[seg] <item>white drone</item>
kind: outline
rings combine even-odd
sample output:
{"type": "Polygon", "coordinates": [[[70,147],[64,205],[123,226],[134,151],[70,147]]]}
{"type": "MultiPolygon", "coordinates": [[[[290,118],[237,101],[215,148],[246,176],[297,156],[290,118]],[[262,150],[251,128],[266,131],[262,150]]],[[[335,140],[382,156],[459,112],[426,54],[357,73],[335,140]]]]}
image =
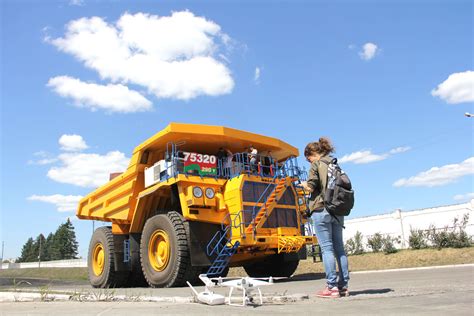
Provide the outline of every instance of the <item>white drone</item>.
{"type": "Polygon", "coordinates": [[[214,293],[209,288],[220,287],[230,287],[227,304],[235,306],[246,306],[249,304],[254,304],[252,292],[257,290],[259,295],[260,305],[263,305],[263,299],[260,287],[271,285],[273,284],[273,280],[282,278],[275,278],[271,277],[265,278],[238,277],[222,278],[223,277],[208,278],[206,274],[201,274],[199,277],[205,285],[205,292],[198,293],[188,281],[187,283],[191,288],[194,293],[196,298],[202,303],[210,305],[219,305],[225,303],[225,296],[214,293]],[[234,289],[242,291],[242,304],[233,304],[231,299],[234,289]]]}

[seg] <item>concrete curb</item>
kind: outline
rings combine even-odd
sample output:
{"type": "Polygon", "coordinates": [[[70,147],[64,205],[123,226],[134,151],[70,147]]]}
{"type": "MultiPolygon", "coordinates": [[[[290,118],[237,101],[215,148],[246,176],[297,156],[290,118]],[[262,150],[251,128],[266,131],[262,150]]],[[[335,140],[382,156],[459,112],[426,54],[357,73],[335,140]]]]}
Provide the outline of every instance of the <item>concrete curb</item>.
{"type": "MultiPolygon", "coordinates": [[[[186,297],[169,297],[147,296],[139,296],[113,295],[105,293],[94,294],[86,293],[60,294],[55,294],[32,292],[0,292],[0,303],[5,302],[48,302],[55,301],[60,302],[69,301],[92,302],[144,302],[167,303],[185,304],[194,303],[197,301],[192,296],[186,297]]],[[[291,295],[285,295],[263,296],[263,303],[269,303],[294,302],[309,299],[309,295],[305,294],[293,294],[291,295]]],[[[232,297],[232,302],[239,302],[242,300],[238,297],[232,297]]]]}
{"type": "Polygon", "coordinates": [[[349,272],[352,274],[363,274],[376,273],[395,272],[408,271],[425,270],[436,269],[451,268],[470,267],[474,267],[474,264],[456,264],[458,265],[453,265],[433,266],[423,267],[403,268],[391,269],[379,270],[375,270],[359,271],[349,272]]]}

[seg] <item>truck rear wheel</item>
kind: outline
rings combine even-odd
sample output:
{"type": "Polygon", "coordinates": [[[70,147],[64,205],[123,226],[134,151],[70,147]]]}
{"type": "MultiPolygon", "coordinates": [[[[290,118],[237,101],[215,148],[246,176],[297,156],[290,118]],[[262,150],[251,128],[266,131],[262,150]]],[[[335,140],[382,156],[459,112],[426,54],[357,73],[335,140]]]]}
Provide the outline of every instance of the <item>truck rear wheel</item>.
{"type": "Polygon", "coordinates": [[[250,277],[290,277],[296,270],[299,264],[299,260],[289,261],[284,261],[284,255],[272,255],[274,256],[267,257],[262,261],[255,262],[250,264],[243,265],[244,269],[250,277]]]}
{"type": "Polygon", "coordinates": [[[183,219],[179,213],[173,211],[165,215],[157,215],[148,219],[144,227],[140,244],[141,267],[146,280],[151,287],[166,287],[183,286],[187,280],[192,280],[196,278],[202,268],[192,267],[191,262],[187,234],[183,219]]]}
{"type": "Polygon", "coordinates": [[[114,239],[110,227],[99,227],[93,234],[90,242],[88,256],[88,274],[91,285],[96,288],[104,288],[121,287],[125,285],[128,276],[128,272],[121,272],[115,271],[115,266],[114,262],[115,258],[114,245],[114,239]]]}

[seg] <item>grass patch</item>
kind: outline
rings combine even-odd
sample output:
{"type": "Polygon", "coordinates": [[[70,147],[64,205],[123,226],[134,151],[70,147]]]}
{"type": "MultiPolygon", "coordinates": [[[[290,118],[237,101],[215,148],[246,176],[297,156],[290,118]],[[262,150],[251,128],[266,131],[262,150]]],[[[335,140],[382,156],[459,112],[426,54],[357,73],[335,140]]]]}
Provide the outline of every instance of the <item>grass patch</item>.
{"type": "Polygon", "coordinates": [[[349,263],[351,271],[375,270],[404,268],[434,266],[474,263],[474,247],[470,247],[468,248],[445,248],[440,250],[434,249],[406,250],[402,250],[396,253],[387,255],[380,253],[369,253],[361,255],[349,257],[349,263]]]}
{"type": "Polygon", "coordinates": [[[87,268],[30,268],[26,269],[8,269],[0,270],[0,278],[35,278],[53,280],[88,280],[87,268]]]}
{"type": "MultiPolygon", "coordinates": [[[[474,263],[474,247],[466,248],[445,248],[440,250],[434,249],[406,250],[401,250],[396,253],[387,255],[380,253],[367,253],[360,255],[348,256],[350,271],[357,271],[378,270],[402,268],[421,267],[446,265],[461,264],[470,264],[474,263]]],[[[322,262],[313,263],[311,259],[301,261],[294,275],[313,273],[324,273],[324,268],[322,262]]],[[[238,276],[247,275],[242,267],[230,268],[229,276],[238,276]]]]}

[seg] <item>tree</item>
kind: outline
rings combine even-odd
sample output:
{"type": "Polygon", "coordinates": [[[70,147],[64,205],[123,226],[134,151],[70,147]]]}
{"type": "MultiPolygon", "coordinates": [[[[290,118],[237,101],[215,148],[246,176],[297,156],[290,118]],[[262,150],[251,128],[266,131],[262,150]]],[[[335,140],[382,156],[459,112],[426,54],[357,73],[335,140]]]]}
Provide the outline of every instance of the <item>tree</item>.
{"type": "Polygon", "coordinates": [[[34,261],[34,241],[32,237],[30,237],[27,241],[22,248],[21,256],[18,258],[17,262],[30,262],[34,261]]]}
{"type": "Polygon", "coordinates": [[[31,261],[38,261],[39,259],[42,261],[46,261],[45,257],[46,247],[45,242],[46,244],[46,240],[43,234],[38,235],[38,236],[34,242],[32,250],[32,255],[33,257],[31,261]]]}
{"type": "Polygon", "coordinates": [[[42,233],[34,240],[30,237],[23,247],[22,250],[21,255],[17,262],[34,262],[39,260],[43,261],[67,259],[73,259],[77,258],[78,251],[78,244],[75,233],[74,227],[68,218],[67,221],[59,226],[54,234],[50,232],[46,239],[42,233]]]}
{"type": "Polygon", "coordinates": [[[55,247],[54,249],[54,237],[53,233],[49,233],[49,234],[45,241],[45,245],[44,250],[45,248],[44,259],[42,260],[46,261],[53,260],[57,260],[59,257],[59,253],[55,247]]]}
{"type": "Polygon", "coordinates": [[[76,237],[73,225],[69,219],[65,223],[59,226],[53,238],[53,244],[52,248],[53,252],[57,252],[59,255],[57,259],[73,259],[77,258],[77,254],[78,244],[76,240],[76,237]]]}

